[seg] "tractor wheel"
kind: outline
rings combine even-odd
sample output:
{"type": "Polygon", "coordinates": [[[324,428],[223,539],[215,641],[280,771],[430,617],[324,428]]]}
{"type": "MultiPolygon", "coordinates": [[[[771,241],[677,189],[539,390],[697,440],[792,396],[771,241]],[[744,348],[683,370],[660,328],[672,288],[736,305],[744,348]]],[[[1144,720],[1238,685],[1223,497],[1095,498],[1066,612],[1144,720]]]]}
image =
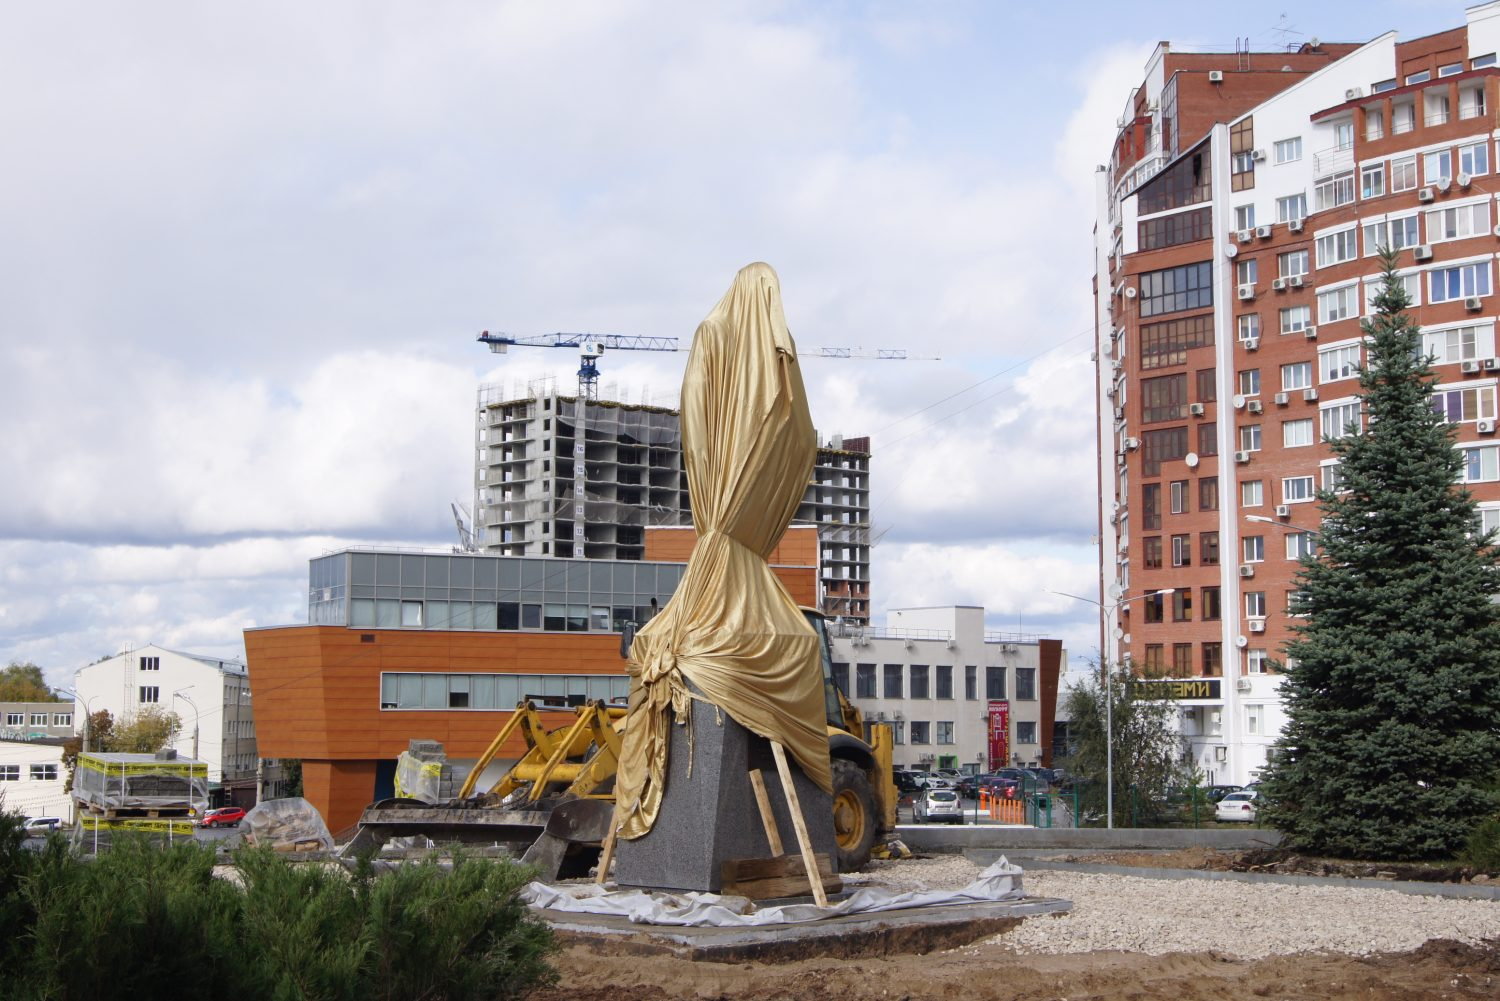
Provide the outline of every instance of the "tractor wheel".
{"type": "Polygon", "coordinates": [[[846,760],[836,759],[832,761],[834,827],[837,847],[837,868],[839,872],[856,872],[868,863],[879,825],[875,801],[867,776],[856,764],[846,760]]]}

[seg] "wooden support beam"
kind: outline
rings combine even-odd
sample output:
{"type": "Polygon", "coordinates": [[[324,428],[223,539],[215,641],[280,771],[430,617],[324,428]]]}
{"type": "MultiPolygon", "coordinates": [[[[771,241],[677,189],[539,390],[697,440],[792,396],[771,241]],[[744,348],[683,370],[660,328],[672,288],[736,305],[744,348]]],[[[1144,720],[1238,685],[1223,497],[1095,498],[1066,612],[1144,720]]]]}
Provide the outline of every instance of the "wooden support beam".
{"type": "Polygon", "coordinates": [[[784,850],[761,770],[752,768],[749,775],[772,857],[784,855],[784,850]]]}
{"type": "MultiPolygon", "coordinates": [[[[809,834],[783,746],[779,742],[771,741],[771,747],[799,845],[805,872],[810,875],[819,871],[809,834]]],[[[820,880],[810,879],[814,899],[819,908],[828,906],[827,895],[820,880]]]]}

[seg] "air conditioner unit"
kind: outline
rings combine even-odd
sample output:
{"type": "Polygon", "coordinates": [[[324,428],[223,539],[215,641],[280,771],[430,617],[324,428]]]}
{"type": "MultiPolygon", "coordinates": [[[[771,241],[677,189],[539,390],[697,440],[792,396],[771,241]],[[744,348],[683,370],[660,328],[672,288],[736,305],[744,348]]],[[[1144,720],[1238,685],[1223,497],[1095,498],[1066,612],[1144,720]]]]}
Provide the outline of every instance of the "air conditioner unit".
{"type": "Polygon", "coordinates": [[[1253,284],[1243,284],[1238,287],[1238,296],[1239,300],[1244,301],[1253,300],[1255,297],[1255,288],[1253,284]]]}
{"type": "Polygon", "coordinates": [[[956,641],[951,638],[946,641],[946,648],[951,650],[956,648],[956,641]]]}
{"type": "Polygon", "coordinates": [[[1479,434],[1493,434],[1495,430],[1495,421],[1487,419],[1476,421],[1476,429],[1479,434]]]}
{"type": "Polygon", "coordinates": [[[1481,370],[1481,363],[1477,360],[1465,360],[1461,362],[1461,371],[1466,374],[1478,374],[1481,370]]]}
{"type": "Polygon", "coordinates": [[[1305,339],[1310,340],[1316,340],[1317,336],[1317,325],[1308,325],[1303,331],[1305,339]]]}
{"type": "Polygon", "coordinates": [[[1125,420],[1125,408],[1122,406],[1116,406],[1114,409],[1114,415],[1116,420],[1125,420]]]}
{"type": "Polygon", "coordinates": [[[1279,277],[1272,280],[1272,288],[1276,291],[1283,291],[1286,287],[1286,279],[1279,277]]]}
{"type": "Polygon", "coordinates": [[[1137,290],[1131,286],[1126,286],[1122,294],[1128,299],[1134,299],[1137,295],[1137,290]]]}
{"type": "Polygon", "coordinates": [[[1315,402],[1318,398],[1318,390],[1315,388],[1308,388],[1303,391],[1303,398],[1305,402],[1315,402]]]}
{"type": "Polygon", "coordinates": [[[1248,630],[1253,633],[1261,633],[1265,632],[1266,622],[1262,619],[1252,619],[1248,621],[1248,630]]]}
{"type": "Polygon", "coordinates": [[[1303,231],[1304,223],[1302,219],[1298,218],[1299,219],[1293,219],[1288,222],[1288,228],[1291,233],[1299,233],[1303,231]]]}
{"type": "Polygon", "coordinates": [[[1136,437],[1126,437],[1123,442],[1123,447],[1128,451],[1134,451],[1140,447],[1140,439],[1136,437]]]}
{"type": "Polygon", "coordinates": [[[1243,578],[1252,578],[1255,574],[1255,569],[1253,564],[1247,564],[1249,563],[1239,565],[1239,575],[1243,578]]]}
{"type": "Polygon", "coordinates": [[[1251,242],[1252,238],[1252,230],[1248,229],[1240,229],[1237,233],[1237,238],[1238,242],[1243,243],[1251,242]]]}
{"type": "Polygon", "coordinates": [[[1486,371],[1500,370],[1500,358],[1491,357],[1483,359],[1482,366],[1486,371]]]}
{"type": "Polygon", "coordinates": [[[1464,299],[1464,305],[1467,310],[1472,311],[1477,311],[1481,310],[1483,305],[1480,297],[1476,296],[1471,296],[1464,299]]]}
{"type": "Polygon", "coordinates": [[[1246,351],[1254,351],[1258,350],[1259,344],[1259,337],[1250,337],[1244,339],[1242,342],[1246,351]]]}
{"type": "Polygon", "coordinates": [[[1288,405],[1289,399],[1288,393],[1284,392],[1278,392],[1273,396],[1274,403],[1279,406],[1284,406],[1288,405]]]}
{"type": "Polygon", "coordinates": [[[1287,281],[1288,287],[1295,288],[1303,287],[1305,283],[1305,278],[1301,274],[1288,277],[1287,281]]]}
{"type": "Polygon", "coordinates": [[[1203,416],[1205,413],[1205,406],[1201,403],[1191,403],[1189,409],[1190,414],[1194,416],[1203,416]]]}
{"type": "Polygon", "coordinates": [[[1235,459],[1236,463],[1243,464],[1249,463],[1251,454],[1249,451],[1240,450],[1235,452],[1235,459]]]}
{"type": "Polygon", "coordinates": [[[1346,101],[1351,101],[1363,97],[1363,88],[1359,87],[1346,89],[1344,97],[1346,101]]]}
{"type": "Polygon", "coordinates": [[[1417,195],[1419,202],[1432,202],[1435,198],[1435,193],[1432,187],[1423,187],[1418,190],[1417,195]]]}
{"type": "Polygon", "coordinates": [[[1249,678],[1240,678],[1236,680],[1236,691],[1241,692],[1249,692],[1252,688],[1252,684],[1249,678]]]}
{"type": "MultiPolygon", "coordinates": [[[[1256,232],[1257,236],[1263,239],[1272,237],[1272,227],[1268,225],[1257,226],[1256,232]]],[[[1256,151],[1261,154],[1257,159],[1264,159],[1263,151],[1256,151]]]]}
{"type": "Polygon", "coordinates": [[[1459,186],[1463,188],[1469,188],[1472,182],[1472,176],[1467,173],[1459,173],[1456,179],[1459,186]]]}
{"type": "Polygon", "coordinates": [[[1252,414],[1259,414],[1263,412],[1263,404],[1258,400],[1251,400],[1247,402],[1247,411],[1252,414]]]}
{"type": "Polygon", "coordinates": [[[1210,83],[1222,83],[1224,79],[1224,73],[1220,70],[1212,70],[1208,72],[1208,79],[1210,83]]]}
{"type": "Polygon", "coordinates": [[[1276,506],[1275,512],[1278,517],[1286,518],[1290,517],[1291,511],[1290,506],[1284,504],[1276,506]]]}
{"type": "MultiPolygon", "coordinates": [[[[1253,149],[1252,156],[1252,160],[1258,162],[1266,160],[1266,151],[1262,148],[1253,149]]],[[[1270,227],[1264,227],[1267,229],[1270,227]]]]}

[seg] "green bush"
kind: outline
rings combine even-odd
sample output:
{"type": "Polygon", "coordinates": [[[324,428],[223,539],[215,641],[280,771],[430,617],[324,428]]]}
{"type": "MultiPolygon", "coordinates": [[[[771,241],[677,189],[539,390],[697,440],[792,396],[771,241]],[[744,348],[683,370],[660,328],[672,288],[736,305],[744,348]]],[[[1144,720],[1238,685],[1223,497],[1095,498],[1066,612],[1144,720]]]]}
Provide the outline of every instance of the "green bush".
{"type": "Polygon", "coordinates": [[[74,856],[62,838],[52,838],[40,853],[10,846],[11,820],[0,814],[0,963],[7,988],[22,998],[63,999],[210,995],[220,1001],[370,1001],[512,999],[557,980],[547,960],[554,947],[548,928],[528,912],[516,895],[532,873],[505,860],[457,859],[450,867],[432,859],[379,872],[363,864],[352,874],[332,863],[294,863],[268,850],[246,850],[235,856],[242,884],[214,876],[215,850],[193,842],[168,845],[142,837],[114,836],[112,850],[88,861],[74,856]]]}
{"type": "Polygon", "coordinates": [[[1500,873],[1500,816],[1493,816],[1480,822],[1471,833],[1462,856],[1462,860],[1479,872],[1489,874],[1500,873]]]}

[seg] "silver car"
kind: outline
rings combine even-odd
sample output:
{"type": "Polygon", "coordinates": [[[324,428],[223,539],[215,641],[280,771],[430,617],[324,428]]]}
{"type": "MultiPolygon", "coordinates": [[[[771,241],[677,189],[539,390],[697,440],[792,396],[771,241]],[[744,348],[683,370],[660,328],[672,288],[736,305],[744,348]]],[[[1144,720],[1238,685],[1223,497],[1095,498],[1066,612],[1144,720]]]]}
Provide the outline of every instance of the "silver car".
{"type": "Polygon", "coordinates": [[[917,799],[914,808],[914,819],[922,824],[941,821],[951,823],[963,823],[963,813],[958,793],[949,789],[929,789],[917,799]]]}
{"type": "Polygon", "coordinates": [[[1254,822],[1256,815],[1256,803],[1257,793],[1253,791],[1240,791],[1227,794],[1216,804],[1216,820],[1223,822],[1230,821],[1254,822]]]}

